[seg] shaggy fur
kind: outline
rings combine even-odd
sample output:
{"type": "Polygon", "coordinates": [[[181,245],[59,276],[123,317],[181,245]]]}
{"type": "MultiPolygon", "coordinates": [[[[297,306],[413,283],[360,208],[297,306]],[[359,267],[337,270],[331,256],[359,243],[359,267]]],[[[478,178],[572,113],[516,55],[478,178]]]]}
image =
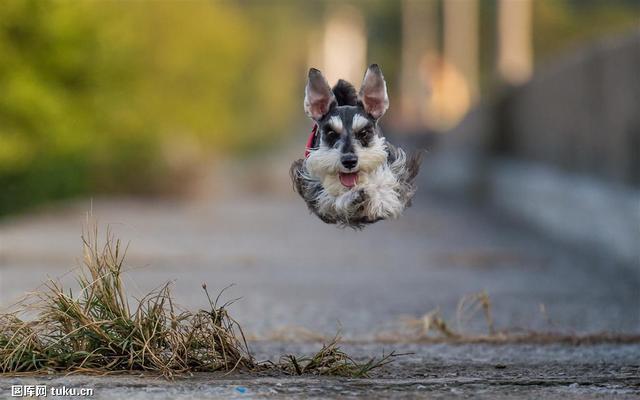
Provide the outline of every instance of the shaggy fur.
{"type": "Polygon", "coordinates": [[[318,123],[318,134],[306,159],[295,160],[291,167],[290,173],[295,191],[304,199],[309,209],[324,222],[357,228],[388,218],[398,218],[406,207],[410,206],[412,198],[416,191],[415,180],[419,170],[421,160],[420,153],[408,158],[403,150],[388,143],[377,126],[378,118],[384,114],[388,105],[386,86],[380,70],[376,65],[372,65],[367,72],[359,95],[351,83],[341,80],[331,90],[319,71],[311,69],[305,97],[305,112],[318,123]],[[350,188],[342,184],[340,178],[340,173],[357,174],[356,184],[350,188]],[[357,167],[346,168],[345,157],[357,160],[357,167]]]}

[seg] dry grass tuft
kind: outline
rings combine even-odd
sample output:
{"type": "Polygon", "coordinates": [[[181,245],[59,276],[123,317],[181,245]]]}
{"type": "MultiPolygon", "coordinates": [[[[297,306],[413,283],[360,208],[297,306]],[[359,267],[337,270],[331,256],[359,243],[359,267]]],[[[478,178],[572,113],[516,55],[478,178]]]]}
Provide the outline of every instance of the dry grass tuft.
{"type": "Polygon", "coordinates": [[[428,337],[432,335],[441,336],[448,338],[456,338],[460,336],[457,332],[451,329],[445,319],[443,318],[439,308],[437,308],[425,314],[420,318],[405,318],[403,322],[410,329],[412,334],[416,334],[419,337],[428,337]]]}
{"type": "Polygon", "coordinates": [[[291,375],[307,375],[305,374],[340,376],[345,377],[364,378],[368,377],[371,371],[389,364],[396,357],[403,355],[392,352],[379,358],[373,357],[362,363],[356,361],[339,348],[340,337],[336,336],[328,343],[323,345],[322,349],[312,356],[300,357],[292,355],[286,355],[281,357],[278,364],[273,366],[275,366],[285,373],[291,375]]]}
{"type": "Polygon", "coordinates": [[[495,332],[493,320],[491,312],[491,302],[489,296],[484,290],[480,292],[466,295],[459,300],[456,313],[456,318],[458,331],[463,331],[463,325],[470,320],[481,310],[482,311],[489,335],[493,335],[497,332],[495,332]]]}
{"type": "MultiPolygon", "coordinates": [[[[577,345],[603,343],[640,343],[640,335],[634,334],[622,334],[605,332],[580,335],[573,333],[551,332],[544,332],[509,329],[496,329],[493,321],[491,300],[486,292],[484,291],[463,296],[458,303],[455,316],[456,328],[443,317],[438,307],[419,318],[407,317],[401,319],[403,327],[398,330],[383,332],[376,336],[376,340],[381,342],[442,343],[492,343],[496,344],[513,343],[534,343],[538,344],[561,343],[577,345]],[[465,325],[481,313],[486,326],[486,333],[470,333],[465,330],[465,325]]],[[[550,325],[554,325],[549,318],[544,305],[540,305],[541,313],[550,325]]]]}
{"type": "Polygon", "coordinates": [[[181,311],[173,304],[168,283],[147,294],[132,309],[129,305],[122,279],[125,250],[109,231],[103,246],[99,246],[97,226],[83,235],[84,267],[77,278],[80,289],[76,294],[64,288],[61,283],[53,280],[46,284],[44,290],[13,313],[0,316],[0,371],[13,373],[37,371],[58,372],[83,372],[92,373],[139,370],[156,372],[168,377],[185,372],[200,371],[230,371],[236,368],[251,368],[255,366],[240,326],[226,311],[227,304],[220,306],[210,299],[210,309],[196,312],[181,311]],[[37,318],[29,321],[21,319],[19,315],[37,311],[37,318]]]}
{"type": "Polygon", "coordinates": [[[122,278],[126,248],[107,230],[103,246],[99,245],[97,223],[83,235],[83,263],[77,278],[79,289],[75,294],[57,281],[50,280],[42,290],[29,296],[17,305],[13,312],[0,315],[0,373],[23,374],[52,373],[56,372],[102,374],[143,371],[162,375],[167,378],[195,372],[232,371],[236,370],[255,371],[268,369],[289,374],[308,374],[365,377],[372,370],[387,364],[397,355],[392,353],[379,359],[373,358],[364,363],[358,363],[340,349],[337,336],[312,357],[283,356],[277,365],[272,362],[256,363],[250,351],[242,328],[226,311],[231,302],[219,305],[222,292],[213,300],[209,294],[205,283],[203,287],[210,309],[193,312],[181,310],[174,304],[168,283],[149,293],[131,308],[122,278]],[[26,318],[35,314],[35,318],[26,318]]]}
{"type": "Polygon", "coordinates": [[[478,312],[482,310],[490,337],[496,335],[491,312],[491,302],[487,293],[483,290],[482,292],[466,295],[459,300],[456,313],[456,321],[457,329],[452,328],[443,317],[439,308],[437,308],[425,314],[420,318],[404,318],[404,324],[412,331],[412,335],[421,338],[429,338],[440,337],[459,340],[465,337],[463,333],[464,328],[464,324],[468,322],[475,317],[478,312]]]}

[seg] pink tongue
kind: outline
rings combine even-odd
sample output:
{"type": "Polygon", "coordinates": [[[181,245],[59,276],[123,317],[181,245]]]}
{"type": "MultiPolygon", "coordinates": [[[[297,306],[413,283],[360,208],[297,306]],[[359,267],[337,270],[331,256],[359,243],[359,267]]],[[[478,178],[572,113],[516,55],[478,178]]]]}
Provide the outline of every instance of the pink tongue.
{"type": "Polygon", "coordinates": [[[339,179],[343,186],[350,188],[354,187],[357,183],[358,174],[356,173],[339,173],[339,179]]]}

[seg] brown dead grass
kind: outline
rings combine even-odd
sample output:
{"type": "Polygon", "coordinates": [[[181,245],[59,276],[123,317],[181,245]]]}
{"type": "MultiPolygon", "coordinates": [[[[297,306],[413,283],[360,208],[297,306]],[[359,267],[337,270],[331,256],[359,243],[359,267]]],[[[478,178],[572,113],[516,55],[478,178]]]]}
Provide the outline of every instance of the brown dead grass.
{"type": "Polygon", "coordinates": [[[358,363],[340,349],[337,336],[312,356],[283,356],[279,362],[257,363],[251,353],[240,324],[227,313],[231,302],[220,304],[221,293],[213,300],[204,283],[202,287],[210,308],[194,312],[183,310],[174,303],[168,283],[149,293],[132,306],[122,279],[126,249],[108,230],[102,245],[99,245],[97,224],[93,223],[91,228],[83,234],[83,264],[77,276],[79,290],[75,293],[57,281],[52,280],[45,284],[42,290],[34,293],[18,303],[12,312],[0,315],[0,373],[16,374],[65,373],[105,374],[144,371],[170,378],[195,372],[204,372],[244,370],[257,372],[268,369],[289,374],[307,374],[361,377],[391,361],[395,354],[384,355],[379,359],[373,358],[364,363],[358,363]]]}
{"type": "Polygon", "coordinates": [[[327,343],[323,345],[320,351],[313,355],[309,356],[283,355],[277,364],[271,363],[273,366],[288,375],[326,375],[359,378],[364,378],[369,377],[369,373],[392,362],[394,358],[404,355],[393,352],[387,354],[383,354],[380,358],[372,357],[364,362],[359,362],[355,360],[340,348],[340,336],[336,336],[327,343]]]}
{"type": "MultiPolygon", "coordinates": [[[[415,343],[489,343],[497,344],[518,343],[547,344],[559,343],[579,345],[584,344],[611,343],[640,343],[640,335],[632,334],[622,334],[606,332],[587,334],[568,333],[553,331],[545,332],[510,329],[496,329],[492,315],[492,303],[486,291],[463,296],[458,302],[455,318],[455,329],[443,316],[438,307],[419,318],[405,317],[401,319],[403,328],[377,335],[376,340],[381,342],[392,343],[408,342],[415,343]],[[486,326],[486,333],[465,333],[465,324],[477,316],[481,314],[486,326]]],[[[549,324],[553,326],[547,314],[545,306],[541,305],[540,309],[543,316],[549,324]]]]}
{"type": "MultiPolygon", "coordinates": [[[[44,290],[37,292],[21,303],[14,312],[0,316],[0,372],[106,372],[139,370],[157,372],[167,377],[191,371],[229,371],[239,368],[251,368],[255,366],[240,326],[227,312],[227,304],[220,305],[209,298],[210,309],[191,312],[182,310],[174,304],[168,283],[145,295],[134,307],[130,306],[122,278],[126,248],[108,231],[103,245],[99,247],[97,225],[83,235],[83,267],[76,278],[80,289],[75,293],[54,279],[45,284],[44,290]],[[37,312],[37,318],[27,319],[21,315],[37,312]]],[[[204,285],[205,295],[209,296],[204,285]]]]}

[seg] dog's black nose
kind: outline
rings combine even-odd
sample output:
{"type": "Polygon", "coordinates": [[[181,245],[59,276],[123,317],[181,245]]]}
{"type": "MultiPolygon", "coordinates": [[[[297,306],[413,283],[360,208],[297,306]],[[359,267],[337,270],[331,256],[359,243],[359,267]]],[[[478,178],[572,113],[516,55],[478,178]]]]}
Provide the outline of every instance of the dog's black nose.
{"type": "Polygon", "coordinates": [[[341,158],[341,162],[344,167],[348,169],[352,169],[356,167],[358,160],[357,156],[353,154],[343,154],[341,158]]]}

